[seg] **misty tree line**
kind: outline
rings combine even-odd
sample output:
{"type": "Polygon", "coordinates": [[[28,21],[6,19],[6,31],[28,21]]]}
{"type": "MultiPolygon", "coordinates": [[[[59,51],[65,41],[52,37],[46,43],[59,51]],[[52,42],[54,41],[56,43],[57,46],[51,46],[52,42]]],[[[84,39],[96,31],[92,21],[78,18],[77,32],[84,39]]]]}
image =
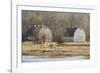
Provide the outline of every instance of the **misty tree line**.
{"type": "Polygon", "coordinates": [[[71,37],[74,35],[71,36],[72,33],[73,35],[73,31],[75,31],[78,27],[82,27],[85,30],[86,34],[86,38],[88,42],[90,38],[90,14],[88,13],[82,13],[66,12],[53,12],[41,11],[37,11],[23,10],[22,13],[22,34],[23,38],[22,36],[23,41],[25,40],[27,36],[31,36],[32,38],[33,40],[33,38],[38,39],[37,37],[38,35],[39,30],[41,27],[41,25],[45,25],[49,28],[51,29],[53,36],[53,41],[63,42],[62,41],[64,40],[63,37],[71,37]],[[36,26],[37,28],[37,29],[35,28],[36,26]],[[38,26],[40,27],[37,27],[38,26]]]}

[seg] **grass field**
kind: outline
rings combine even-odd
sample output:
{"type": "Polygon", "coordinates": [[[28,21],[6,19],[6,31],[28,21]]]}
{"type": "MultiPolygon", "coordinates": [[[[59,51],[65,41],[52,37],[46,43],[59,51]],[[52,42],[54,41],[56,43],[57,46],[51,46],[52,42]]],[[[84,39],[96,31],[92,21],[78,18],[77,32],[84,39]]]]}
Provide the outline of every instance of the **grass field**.
{"type": "Polygon", "coordinates": [[[26,41],[28,42],[23,42],[22,45],[22,55],[26,55],[39,56],[51,56],[55,57],[64,56],[89,56],[90,54],[90,46],[89,42],[81,43],[76,43],[72,42],[66,43],[58,44],[54,42],[50,43],[38,44],[31,42],[26,41]]]}

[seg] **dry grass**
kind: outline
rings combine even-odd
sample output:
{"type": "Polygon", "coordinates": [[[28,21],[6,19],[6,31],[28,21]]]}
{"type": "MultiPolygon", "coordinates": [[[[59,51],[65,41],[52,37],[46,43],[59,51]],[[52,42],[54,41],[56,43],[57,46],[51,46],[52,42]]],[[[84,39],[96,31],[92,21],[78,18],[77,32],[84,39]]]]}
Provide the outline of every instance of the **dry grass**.
{"type": "Polygon", "coordinates": [[[70,42],[72,43],[67,43],[59,44],[55,43],[51,44],[53,43],[49,44],[51,43],[47,44],[47,47],[46,45],[45,47],[46,44],[36,44],[32,42],[26,42],[22,43],[22,54],[25,55],[34,55],[39,56],[43,55],[48,56],[89,56],[90,54],[90,44],[88,42],[82,43],[76,43],[70,42]],[[50,45],[52,44],[53,46],[48,46],[50,45]],[[57,46],[54,46],[55,44],[57,46]]]}

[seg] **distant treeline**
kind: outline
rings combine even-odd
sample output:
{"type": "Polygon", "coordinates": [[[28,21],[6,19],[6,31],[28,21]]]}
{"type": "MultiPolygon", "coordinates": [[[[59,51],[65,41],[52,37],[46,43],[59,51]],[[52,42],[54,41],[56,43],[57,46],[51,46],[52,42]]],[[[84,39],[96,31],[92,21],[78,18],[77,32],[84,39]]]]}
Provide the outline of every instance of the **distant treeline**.
{"type": "Polygon", "coordinates": [[[90,38],[90,14],[88,13],[83,13],[67,12],[56,12],[48,11],[50,12],[46,11],[38,11],[22,10],[22,41],[28,40],[32,40],[38,36],[39,29],[41,28],[41,25],[45,25],[46,26],[52,31],[53,37],[53,41],[63,40],[63,37],[73,37],[74,32],[78,27],[82,27],[85,30],[86,34],[86,38],[88,42],[90,38]]]}

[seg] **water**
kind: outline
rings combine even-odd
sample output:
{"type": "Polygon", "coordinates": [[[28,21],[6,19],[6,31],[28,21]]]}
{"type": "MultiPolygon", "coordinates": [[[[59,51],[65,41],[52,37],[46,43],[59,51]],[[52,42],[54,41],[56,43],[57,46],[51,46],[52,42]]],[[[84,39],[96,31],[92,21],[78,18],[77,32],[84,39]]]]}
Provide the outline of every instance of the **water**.
{"type": "Polygon", "coordinates": [[[88,59],[87,56],[73,56],[59,57],[54,57],[40,56],[24,56],[26,55],[22,56],[22,62],[41,62],[54,61],[66,61],[79,60],[84,60],[88,59]]]}

